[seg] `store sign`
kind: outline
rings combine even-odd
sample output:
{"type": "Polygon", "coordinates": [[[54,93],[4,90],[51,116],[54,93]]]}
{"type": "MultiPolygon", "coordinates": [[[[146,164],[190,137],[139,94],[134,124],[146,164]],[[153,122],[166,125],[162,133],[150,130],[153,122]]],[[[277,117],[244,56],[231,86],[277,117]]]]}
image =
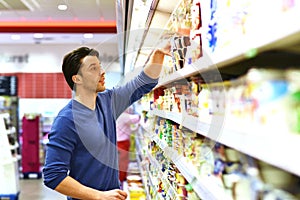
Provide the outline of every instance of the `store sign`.
{"type": "Polygon", "coordinates": [[[28,63],[29,54],[28,56],[28,54],[20,55],[10,55],[0,54],[0,63],[16,63],[20,64],[21,63],[28,63]]]}
{"type": "Polygon", "coordinates": [[[0,95],[13,96],[17,96],[17,77],[15,76],[0,76],[0,95]]]}

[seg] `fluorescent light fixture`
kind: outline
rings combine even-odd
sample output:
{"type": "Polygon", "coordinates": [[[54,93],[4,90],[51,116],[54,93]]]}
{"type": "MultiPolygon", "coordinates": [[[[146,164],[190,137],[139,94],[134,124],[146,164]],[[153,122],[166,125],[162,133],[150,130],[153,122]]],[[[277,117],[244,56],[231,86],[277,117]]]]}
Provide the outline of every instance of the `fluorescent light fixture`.
{"type": "Polygon", "coordinates": [[[34,5],[38,8],[40,9],[40,4],[36,2],[38,1],[34,0],[31,0],[31,1],[33,4],[34,5]]]}
{"type": "Polygon", "coordinates": [[[21,0],[22,3],[32,12],[35,10],[33,6],[26,0],[21,0]]]}
{"type": "Polygon", "coordinates": [[[44,37],[45,36],[41,33],[35,33],[33,36],[33,37],[38,39],[39,37],[39,39],[44,37]]]}
{"type": "Polygon", "coordinates": [[[84,38],[89,39],[93,38],[94,36],[94,35],[90,33],[87,33],[83,35],[84,38]]]}
{"type": "Polygon", "coordinates": [[[15,35],[11,35],[11,39],[14,40],[20,40],[21,36],[19,35],[13,34],[15,35]]]}
{"type": "Polygon", "coordinates": [[[67,10],[68,6],[67,8],[67,5],[63,4],[59,4],[58,7],[59,10],[63,11],[67,10]]]}

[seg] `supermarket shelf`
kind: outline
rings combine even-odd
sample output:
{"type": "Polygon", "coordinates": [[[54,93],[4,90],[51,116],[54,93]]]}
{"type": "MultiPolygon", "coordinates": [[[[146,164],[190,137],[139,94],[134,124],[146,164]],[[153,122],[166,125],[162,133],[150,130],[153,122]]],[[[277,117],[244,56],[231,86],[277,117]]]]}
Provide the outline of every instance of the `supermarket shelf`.
{"type": "MultiPolygon", "coordinates": [[[[144,186],[144,191],[145,189],[147,199],[151,199],[150,196],[147,185],[148,183],[147,179],[145,179],[144,174],[146,173],[149,178],[150,178],[147,171],[144,169],[141,163],[142,161],[138,156],[137,154],[137,161],[140,171],[142,177],[142,181],[144,186]]],[[[151,180],[150,182],[149,180],[149,185],[150,183],[152,187],[152,185],[151,180]]]]}
{"type": "MultiPolygon", "coordinates": [[[[138,153],[137,154],[137,159],[138,165],[140,169],[142,176],[142,180],[145,188],[147,199],[148,200],[152,199],[151,198],[150,193],[148,190],[147,184],[151,184],[150,185],[152,189],[156,188],[153,182],[151,175],[150,175],[148,170],[144,168],[143,162],[147,161],[146,160],[142,151],[142,146],[141,142],[143,142],[139,139],[138,139],[139,137],[136,137],[135,141],[136,143],[136,148],[138,153]],[[149,181],[146,181],[146,180],[143,175],[145,173],[143,173],[144,171],[147,175],[149,181]]],[[[158,193],[155,189],[155,193],[157,194],[158,193]]],[[[137,136],[138,136],[141,134],[137,134],[137,136]]]]}
{"type": "MultiPolygon", "coordinates": [[[[152,110],[148,113],[150,114],[162,117],[173,121],[191,130],[201,134],[202,135],[206,137],[209,137],[208,133],[210,132],[210,125],[212,120],[216,121],[217,120],[221,122],[222,122],[223,119],[222,116],[217,116],[213,118],[211,117],[207,117],[205,121],[206,122],[198,120],[197,118],[187,114],[181,113],[170,112],[161,110],[153,109],[155,110],[152,110]]],[[[222,124],[218,125],[221,126],[222,126],[222,124]]],[[[213,128],[216,129],[216,128],[217,127],[213,128]]]]}
{"type": "Polygon", "coordinates": [[[17,143],[13,144],[15,145],[10,145],[10,150],[17,150],[15,149],[19,148],[19,144],[17,143]]]}
{"type": "MultiPolygon", "coordinates": [[[[200,197],[204,199],[219,199],[214,196],[214,192],[209,192],[214,190],[210,190],[199,181],[199,180],[201,180],[194,175],[198,173],[191,167],[187,166],[188,161],[187,163],[186,161],[183,157],[178,155],[175,151],[168,147],[167,143],[162,140],[159,139],[158,136],[150,132],[147,133],[151,140],[152,140],[163,150],[165,155],[173,161],[183,175],[192,186],[194,190],[198,195],[200,197]]],[[[147,131],[149,131],[149,128],[145,126],[142,126],[146,132],[147,131]]],[[[155,161],[152,162],[155,163],[155,161]]]]}
{"type": "MultiPolygon", "coordinates": [[[[147,172],[149,180],[149,183],[151,187],[154,191],[155,193],[154,192],[154,197],[156,200],[160,200],[161,199],[159,194],[156,188],[158,186],[156,185],[155,184],[152,178],[152,176],[148,173],[150,172],[147,172]]],[[[149,197],[149,200],[153,199],[150,197],[149,197]]]]}
{"type": "Polygon", "coordinates": [[[297,175],[300,176],[300,159],[293,154],[300,151],[300,136],[290,133],[281,133],[275,130],[255,130],[254,128],[246,130],[246,129],[240,131],[232,130],[225,128],[220,138],[220,142],[226,145],[234,148],[249,155],[285,170],[297,175]]]}
{"type": "MultiPolygon", "coordinates": [[[[218,68],[216,68],[216,64],[214,64],[210,61],[207,61],[211,59],[209,58],[204,58],[208,56],[207,54],[203,55],[205,56],[198,60],[194,63],[190,64],[185,64],[185,66],[181,69],[169,75],[159,79],[157,86],[154,88],[159,88],[159,87],[174,83],[175,82],[181,80],[181,81],[185,78],[199,74],[209,71],[213,71],[217,73],[219,73],[218,68]]],[[[236,58],[226,62],[227,65],[236,62],[237,59],[242,60],[242,58],[236,58]]],[[[220,66],[220,64],[217,65],[220,66]]],[[[220,80],[221,82],[221,77],[220,80]]]]}
{"type": "MultiPolygon", "coordinates": [[[[248,29],[248,33],[239,35],[238,38],[231,39],[228,45],[218,49],[214,52],[204,45],[208,43],[205,39],[203,42],[203,56],[195,62],[191,64],[185,64],[184,68],[159,80],[157,87],[163,86],[171,83],[175,81],[201,73],[209,71],[214,71],[218,73],[219,69],[228,67],[242,61],[249,59],[248,52],[255,52],[254,56],[261,54],[261,53],[273,50],[286,51],[290,52],[300,53],[299,47],[300,41],[300,25],[291,22],[294,20],[300,18],[299,5],[296,5],[294,8],[286,12],[273,13],[272,19],[263,12],[257,12],[257,15],[255,19],[251,19],[252,23],[248,29]],[[268,19],[280,23],[280,30],[276,24],[269,26],[266,30],[265,25],[268,19]],[[298,44],[298,49],[294,47],[298,44]],[[263,32],[256,30],[264,30],[263,32]]],[[[203,33],[208,30],[202,30],[203,33]]],[[[235,70],[242,70],[238,68],[235,70]]],[[[262,5],[256,5],[260,7],[262,5]]],[[[204,5],[202,9],[205,9],[204,5]]]]}
{"type": "Polygon", "coordinates": [[[6,134],[8,135],[12,134],[16,134],[16,128],[15,127],[11,127],[11,128],[6,130],[6,134]]]}
{"type": "Polygon", "coordinates": [[[227,195],[224,191],[224,188],[220,187],[216,184],[216,182],[212,176],[210,177],[198,177],[194,175],[197,174],[196,170],[190,165],[186,164],[188,163],[184,157],[179,158],[181,159],[175,160],[173,161],[177,167],[190,184],[192,185],[193,189],[198,195],[200,197],[203,199],[220,200],[232,200],[232,198],[227,195]]]}
{"type": "Polygon", "coordinates": [[[16,156],[14,157],[13,157],[9,159],[5,159],[1,161],[1,165],[8,165],[15,162],[19,161],[21,158],[21,156],[16,156]]]}
{"type": "MultiPolygon", "coordinates": [[[[176,194],[177,194],[175,190],[171,185],[163,173],[160,171],[161,176],[161,180],[162,180],[165,186],[166,184],[169,189],[167,193],[167,194],[170,198],[175,200],[178,199],[176,194]]],[[[149,152],[148,151],[147,156],[149,159],[150,163],[154,165],[156,169],[160,169],[161,167],[160,165],[154,157],[153,159],[153,156],[149,154],[149,152]]],[[[151,176],[148,171],[148,176],[151,184],[154,189],[155,187],[155,185],[153,183],[152,176],[151,176]]],[[[142,147],[141,146],[139,142],[138,147],[138,148],[142,147]]],[[[143,126],[141,126],[145,129],[147,127],[143,126]]],[[[149,131],[148,133],[151,135],[152,135],[149,131]]],[[[149,130],[148,128],[147,130],[149,130]]],[[[137,150],[139,151],[141,150],[137,150]]]]}
{"type": "Polygon", "coordinates": [[[150,162],[154,165],[156,169],[159,169],[159,173],[162,175],[160,177],[164,185],[166,185],[168,189],[167,193],[167,197],[168,195],[170,199],[176,200],[178,199],[177,194],[175,190],[168,180],[167,181],[167,177],[164,174],[164,173],[160,171],[161,167],[161,166],[155,158],[153,158],[153,156],[148,153],[148,155],[150,162]]]}
{"type": "MultiPolygon", "coordinates": [[[[137,155],[139,159],[137,160],[144,160],[145,159],[142,152],[142,145],[140,144],[140,140],[136,137],[135,139],[137,152],[138,154],[137,155]]],[[[138,134],[137,135],[138,137],[138,134]]]]}
{"type": "Polygon", "coordinates": [[[193,190],[197,193],[200,198],[205,199],[209,199],[213,200],[218,199],[227,200],[231,200],[231,198],[226,195],[223,188],[219,187],[218,186],[214,180],[213,177],[201,177],[197,176],[197,172],[193,166],[194,165],[190,165],[188,161],[182,156],[178,155],[178,153],[167,145],[165,141],[159,139],[157,135],[153,134],[151,138],[152,140],[156,142],[159,147],[163,150],[165,155],[172,160],[172,161],[190,184],[193,188],[193,190]]]}
{"type": "Polygon", "coordinates": [[[292,133],[283,132],[275,127],[274,126],[271,130],[270,127],[252,126],[250,123],[248,126],[243,125],[237,127],[238,123],[233,126],[225,123],[224,116],[218,116],[211,118],[212,122],[202,122],[197,117],[189,116],[179,113],[174,113],[157,110],[153,110],[151,113],[161,117],[169,119],[187,128],[213,140],[235,149],[249,155],[297,175],[300,176],[300,159],[292,155],[293,152],[300,152],[300,136],[292,133]],[[283,143],[288,145],[282,148],[283,143]]]}
{"type": "Polygon", "coordinates": [[[22,160],[20,159],[22,158],[21,155],[15,155],[13,160],[16,161],[22,160]]]}
{"type": "MultiPolygon", "coordinates": [[[[174,73],[161,78],[156,88],[167,85],[179,80],[198,74],[214,71],[222,70],[250,58],[268,51],[275,50],[289,51],[289,47],[299,47],[300,25],[296,25],[295,19],[300,19],[299,5],[288,11],[280,13],[274,13],[273,9],[268,10],[273,14],[266,14],[262,8],[267,7],[264,3],[269,3],[272,1],[267,1],[257,4],[255,19],[251,19],[251,27],[246,27],[252,31],[231,40],[227,46],[210,54],[210,49],[205,49],[205,45],[208,41],[203,41],[204,49],[204,56],[191,65],[187,65],[174,73]],[[269,24],[270,21],[277,21],[276,25],[269,24]],[[250,56],[248,55],[252,52],[255,52],[250,56]],[[268,28],[266,30],[266,24],[268,24],[268,28]],[[277,27],[280,23],[280,28],[277,27]]],[[[200,119],[186,114],[166,112],[157,110],[151,110],[150,113],[173,121],[189,129],[213,140],[235,149],[246,154],[300,176],[300,159],[295,156],[295,152],[300,152],[300,136],[285,132],[280,131],[276,126],[267,128],[259,126],[246,125],[237,123],[233,124],[225,120],[225,116],[208,116],[204,119],[200,119]]],[[[178,155],[177,152],[167,146],[167,144],[150,131],[149,127],[144,126],[145,131],[149,131],[151,139],[156,142],[169,158],[173,161],[184,176],[191,184],[196,193],[203,199],[225,199],[224,191],[216,183],[212,177],[198,177],[194,175],[197,173],[193,166],[188,164],[187,160],[183,157],[178,155]]],[[[202,4],[203,12],[206,7],[202,4]]],[[[241,75],[240,70],[235,73],[241,75]]],[[[205,5],[209,3],[203,1],[205,5]]],[[[300,53],[299,48],[296,53],[300,53]]]]}

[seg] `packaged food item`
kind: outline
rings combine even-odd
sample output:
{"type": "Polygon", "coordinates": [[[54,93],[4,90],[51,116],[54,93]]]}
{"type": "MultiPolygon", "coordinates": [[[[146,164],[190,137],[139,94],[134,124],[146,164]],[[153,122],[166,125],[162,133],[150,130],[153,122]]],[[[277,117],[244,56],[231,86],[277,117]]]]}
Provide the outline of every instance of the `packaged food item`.
{"type": "Polygon", "coordinates": [[[128,187],[130,199],[133,200],[145,200],[146,198],[145,190],[144,190],[141,176],[139,175],[128,175],[127,178],[128,187]]]}
{"type": "Polygon", "coordinates": [[[235,182],[233,186],[233,199],[238,200],[251,200],[253,190],[252,192],[251,187],[251,182],[248,178],[244,177],[240,177],[239,181],[235,182]]]}
{"type": "Polygon", "coordinates": [[[287,117],[287,122],[289,126],[291,132],[294,132],[300,134],[300,70],[298,69],[291,69],[286,72],[286,76],[289,83],[289,87],[288,104],[287,102],[288,107],[287,112],[288,112],[287,117]]]}
{"type": "Polygon", "coordinates": [[[186,187],[187,193],[187,200],[199,200],[200,199],[196,193],[193,189],[192,185],[190,184],[188,184],[184,187],[186,187]]]}
{"type": "Polygon", "coordinates": [[[272,189],[272,190],[265,191],[263,196],[262,199],[265,200],[296,200],[299,198],[297,198],[293,195],[285,191],[276,189],[272,189]]]}
{"type": "Polygon", "coordinates": [[[287,118],[286,115],[286,109],[288,90],[288,83],[285,78],[285,74],[282,70],[274,69],[250,69],[246,76],[246,85],[244,98],[246,103],[251,105],[253,112],[253,125],[257,125],[271,130],[274,128],[274,124],[276,124],[276,132],[286,132],[288,129],[287,123],[283,120],[287,118]]]}
{"type": "Polygon", "coordinates": [[[257,162],[259,163],[260,172],[262,179],[264,183],[269,185],[273,187],[274,188],[283,189],[287,189],[292,187],[296,184],[298,180],[295,176],[288,172],[270,165],[262,161],[257,162]]]}

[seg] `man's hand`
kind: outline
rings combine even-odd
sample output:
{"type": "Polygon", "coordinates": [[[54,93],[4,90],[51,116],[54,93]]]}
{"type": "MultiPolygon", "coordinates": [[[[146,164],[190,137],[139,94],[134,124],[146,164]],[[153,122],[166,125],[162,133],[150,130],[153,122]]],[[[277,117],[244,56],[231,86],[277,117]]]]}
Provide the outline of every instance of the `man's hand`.
{"type": "Polygon", "coordinates": [[[108,200],[126,200],[127,196],[127,193],[119,189],[116,189],[112,190],[101,192],[102,194],[101,193],[101,198],[99,199],[108,200]]]}
{"type": "Polygon", "coordinates": [[[170,42],[166,41],[168,42],[164,44],[162,48],[158,48],[155,50],[153,52],[150,56],[149,62],[147,62],[146,67],[145,65],[144,71],[148,76],[155,79],[159,77],[162,67],[164,59],[164,56],[171,56],[170,53],[171,47],[170,42]]]}
{"type": "Polygon", "coordinates": [[[83,185],[68,175],[55,189],[56,191],[68,196],[78,199],[91,200],[125,200],[127,197],[127,193],[119,189],[117,189],[106,191],[100,191],[83,185]]]}
{"type": "Polygon", "coordinates": [[[154,52],[155,54],[155,52],[157,53],[161,53],[165,55],[171,56],[170,52],[171,50],[171,45],[169,40],[166,40],[162,42],[159,46],[160,46],[162,47],[158,47],[154,52]]]}

